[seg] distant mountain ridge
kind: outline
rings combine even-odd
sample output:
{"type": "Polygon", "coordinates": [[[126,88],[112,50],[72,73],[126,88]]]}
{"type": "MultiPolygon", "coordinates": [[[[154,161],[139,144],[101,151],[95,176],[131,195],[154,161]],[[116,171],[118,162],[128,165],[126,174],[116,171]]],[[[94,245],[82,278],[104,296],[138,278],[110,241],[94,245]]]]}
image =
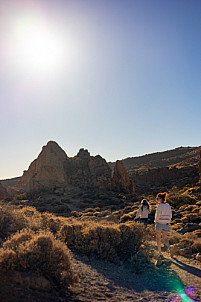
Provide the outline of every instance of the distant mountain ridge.
{"type": "MultiPolygon", "coordinates": [[[[194,164],[198,164],[200,158],[200,154],[201,146],[197,147],[180,147],[173,149],[165,151],[148,154],[142,156],[126,158],[122,160],[124,165],[126,169],[129,173],[130,174],[138,172],[139,173],[143,173],[149,170],[150,169],[154,169],[166,167],[171,167],[175,166],[179,167],[186,166],[194,164]]],[[[113,168],[114,164],[115,163],[109,163],[112,168],[113,168]]]]}
{"type": "Polygon", "coordinates": [[[19,182],[21,178],[21,176],[18,177],[7,179],[0,180],[1,184],[5,187],[13,186],[19,182]]]}

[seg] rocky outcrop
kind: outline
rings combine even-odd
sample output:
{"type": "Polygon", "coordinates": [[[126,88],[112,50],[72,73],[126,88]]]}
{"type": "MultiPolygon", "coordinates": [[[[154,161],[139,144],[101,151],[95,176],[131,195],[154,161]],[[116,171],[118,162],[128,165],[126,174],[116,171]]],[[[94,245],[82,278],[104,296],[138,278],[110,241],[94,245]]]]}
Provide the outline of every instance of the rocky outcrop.
{"type": "Polygon", "coordinates": [[[201,186],[201,151],[200,149],[200,154],[199,167],[199,183],[201,186]]]}
{"type": "Polygon", "coordinates": [[[135,183],[136,192],[140,194],[147,192],[153,193],[157,193],[157,191],[164,190],[170,190],[173,186],[182,187],[187,185],[191,186],[197,184],[199,180],[199,176],[198,167],[196,163],[191,165],[178,167],[175,166],[171,167],[165,167],[154,169],[149,169],[148,171],[139,173],[139,172],[134,173],[130,176],[135,183]]]}
{"type": "Polygon", "coordinates": [[[135,191],[134,184],[132,180],[130,179],[128,174],[123,164],[123,161],[121,161],[117,160],[115,165],[114,168],[112,180],[112,184],[113,188],[117,190],[122,191],[125,193],[134,193],[135,191]]]}
{"type": "Polygon", "coordinates": [[[66,183],[66,176],[64,166],[67,159],[67,155],[60,147],[56,142],[50,141],[47,145],[42,148],[42,150],[37,159],[34,160],[29,167],[28,171],[24,171],[23,176],[17,186],[23,187],[26,191],[35,191],[43,189],[51,189],[57,184],[61,185],[66,183]]]}
{"type": "Polygon", "coordinates": [[[43,148],[37,159],[32,162],[27,171],[25,171],[20,181],[17,185],[18,188],[22,188],[27,192],[44,190],[52,190],[56,188],[62,188],[63,191],[71,186],[80,188],[86,190],[96,189],[101,190],[114,190],[132,194],[134,191],[133,184],[128,175],[122,163],[118,161],[112,178],[112,171],[106,160],[99,155],[95,156],[91,156],[88,150],[82,148],[75,157],[67,157],[66,153],[61,149],[57,143],[51,141],[45,146],[43,148]]]}
{"type": "Polygon", "coordinates": [[[3,200],[9,197],[9,195],[5,187],[0,183],[0,200],[3,200]]]}
{"type": "Polygon", "coordinates": [[[68,159],[65,164],[65,169],[67,177],[67,182],[72,185],[85,189],[89,189],[96,188],[106,190],[111,188],[111,175],[112,173],[110,168],[106,161],[99,155],[95,156],[91,156],[88,150],[80,149],[76,157],[68,159]]]}

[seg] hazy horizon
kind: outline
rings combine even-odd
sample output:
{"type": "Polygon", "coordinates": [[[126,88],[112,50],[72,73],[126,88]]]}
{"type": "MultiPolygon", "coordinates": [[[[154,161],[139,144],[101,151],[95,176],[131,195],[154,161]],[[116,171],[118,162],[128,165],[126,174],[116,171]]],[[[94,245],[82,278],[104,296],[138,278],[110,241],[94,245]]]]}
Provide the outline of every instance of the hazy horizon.
{"type": "Polygon", "coordinates": [[[76,155],[80,148],[88,149],[92,156],[99,154],[108,161],[143,155],[172,149],[182,146],[201,146],[201,101],[201,62],[200,58],[201,50],[201,0],[178,0],[174,1],[158,0],[149,1],[145,0],[74,0],[1,0],[0,5],[0,106],[1,118],[0,179],[12,178],[20,175],[38,155],[42,146],[51,140],[55,140],[70,157],[76,155]]]}

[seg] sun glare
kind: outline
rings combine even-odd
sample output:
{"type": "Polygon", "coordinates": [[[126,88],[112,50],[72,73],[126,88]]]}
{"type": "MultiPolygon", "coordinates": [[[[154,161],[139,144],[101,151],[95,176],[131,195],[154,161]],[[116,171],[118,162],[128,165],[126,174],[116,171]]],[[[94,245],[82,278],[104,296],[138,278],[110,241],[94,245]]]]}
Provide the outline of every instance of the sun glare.
{"type": "Polygon", "coordinates": [[[60,68],[61,70],[65,57],[65,40],[58,28],[56,28],[46,21],[41,18],[37,15],[32,14],[28,16],[24,16],[13,21],[13,25],[10,30],[9,48],[10,52],[10,59],[12,63],[12,67],[19,69],[28,74],[37,76],[48,75],[52,73],[56,73],[60,68]]]}

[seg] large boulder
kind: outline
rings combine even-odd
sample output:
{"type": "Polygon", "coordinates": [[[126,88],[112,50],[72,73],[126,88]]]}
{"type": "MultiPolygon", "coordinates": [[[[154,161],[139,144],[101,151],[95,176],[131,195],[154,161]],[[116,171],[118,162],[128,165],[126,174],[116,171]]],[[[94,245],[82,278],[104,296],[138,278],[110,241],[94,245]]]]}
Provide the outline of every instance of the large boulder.
{"type": "Polygon", "coordinates": [[[51,189],[58,184],[63,185],[66,181],[66,176],[65,172],[64,165],[67,159],[67,155],[56,142],[50,141],[47,145],[43,147],[37,159],[34,160],[30,165],[27,171],[24,171],[23,176],[17,186],[23,187],[26,191],[35,191],[43,189],[51,189]]]}
{"type": "Polygon", "coordinates": [[[123,191],[125,193],[134,193],[135,191],[134,183],[132,181],[129,177],[129,176],[123,164],[123,161],[117,160],[115,165],[114,168],[112,180],[112,184],[114,189],[119,191],[123,191]]]}

